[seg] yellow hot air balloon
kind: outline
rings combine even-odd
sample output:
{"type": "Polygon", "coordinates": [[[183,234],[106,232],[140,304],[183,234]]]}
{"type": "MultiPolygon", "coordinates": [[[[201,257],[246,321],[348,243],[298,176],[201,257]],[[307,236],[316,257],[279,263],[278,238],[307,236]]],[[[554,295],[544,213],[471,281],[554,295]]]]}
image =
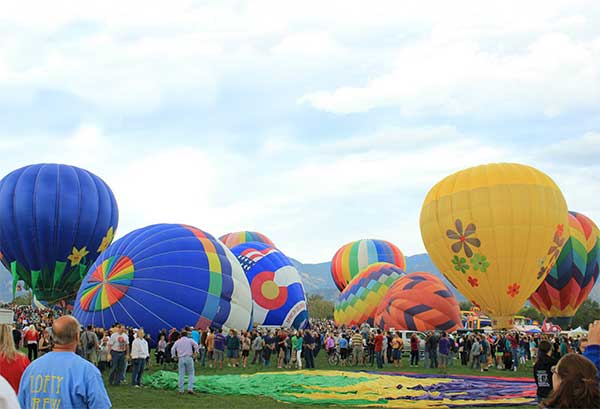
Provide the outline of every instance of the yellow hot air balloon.
{"type": "Polygon", "coordinates": [[[500,163],[483,165],[463,170],[447,177],[435,185],[427,195],[421,211],[420,224],[423,241],[428,252],[435,264],[451,283],[466,297],[490,315],[496,328],[509,328],[513,327],[512,318],[542,282],[557,258],[568,236],[568,215],[566,202],[560,190],[550,177],[538,170],[528,166],[517,164],[500,163]]]}

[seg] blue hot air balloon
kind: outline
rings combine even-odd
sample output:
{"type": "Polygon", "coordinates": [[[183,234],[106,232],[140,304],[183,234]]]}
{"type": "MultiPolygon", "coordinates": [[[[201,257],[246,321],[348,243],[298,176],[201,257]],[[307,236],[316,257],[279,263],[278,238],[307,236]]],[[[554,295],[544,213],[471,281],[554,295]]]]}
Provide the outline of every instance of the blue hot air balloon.
{"type": "Polygon", "coordinates": [[[253,311],[254,322],[260,325],[269,325],[296,328],[304,328],[308,321],[308,314],[305,294],[300,275],[288,257],[274,247],[260,242],[248,242],[234,247],[232,251],[240,262],[250,285],[254,304],[253,311]]]}
{"type": "Polygon", "coordinates": [[[133,231],[111,245],[94,263],[81,284],[74,307],[74,315],[84,325],[93,325],[106,328],[117,322],[134,327],[142,327],[153,337],[163,328],[180,328],[184,326],[247,329],[251,326],[252,304],[249,286],[239,262],[227,247],[208,233],[191,226],[176,224],[156,224],[133,231]]]}
{"type": "Polygon", "coordinates": [[[33,290],[38,299],[53,303],[67,299],[73,299],[83,276],[100,253],[105,250],[112,241],[118,222],[118,212],[116,200],[110,188],[102,179],[88,171],[72,166],[57,164],[37,164],[18,169],[10,173],[0,181],[0,247],[2,263],[12,272],[14,284],[21,278],[33,290]]]}

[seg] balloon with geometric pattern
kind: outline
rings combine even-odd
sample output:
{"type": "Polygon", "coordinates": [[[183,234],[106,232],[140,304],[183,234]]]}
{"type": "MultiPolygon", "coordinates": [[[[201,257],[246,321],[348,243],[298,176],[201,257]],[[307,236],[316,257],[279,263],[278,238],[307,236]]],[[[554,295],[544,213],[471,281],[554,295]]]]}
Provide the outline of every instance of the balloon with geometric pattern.
{"type": "Polygon", "coordinates": [[[435,265],[461,294],[492,318],[492,326],[497,329],[513,329],[514,317],[530,296],[541,284],[556,260],[568,236],[568,213],[565,199],[556,183],[547,175],[533,167],[512,163],[496,163],[467,168],[445,178],[432,187],[425,199],[421,210],[420,221],[422,239],[427,251],[435,265]]]}
{"type": "Polygon", "coordinates": [[[358,275],[354,277],[338,297],[334,307],[334,321],[339,325],[344,325],[348,327],[359,326],[366,322],[372,326],[377,308],[394,282],[404,275],[405,273],[401,268],[393,264],[381,262],[373,264],[362,270],[358,275]]]}
{"type": "Polygon", "coordinates": [[[230,249],[241,244],[252,242],[260,242],[266,244],[270,246],[275,247],[273,243],[269,238],[262,234],[258,232],[250,231],[240,231],[236,232],[228,233],[218,238],[222,242],[230,249]]]}
{"type": "Polygon", "coordinates": [[[598,278],[600,257],[600,249],[599,230],[592,220],[580,213],[574,212],[569,212],[569,230],[570,236],[561,251],[556,262],[543,282],[529,300],[532,305],[537,309],[548,319],[565,329],[569,327],[572,318],[581,304],[587,298],[598,278]]]}
{"type": "Polygon", "coordinates": [[[253,322],[259,325],[264,325],[300,329],[304,328],[308,322],[308,313],[304,289],[300,275],[289,258],[280,251],[272,246],[258,242],[248,242],[237,246],[231,249],[232,253],[237,257],[244,271],[249,282],[253,300],[253,322]]]}
{"type": "Polygon", "coordinates": [[[408,274],[396,280],[378,306],[375,316],[375,325],[386,330],[393,328],[397,330],[424,331],[436,330],[452,332],[461,327],[460,307],[456,298],[448,287],[437,277],[431,273],[417,272],[408,274]]]}
{"type": "Polygon", "coordinates": [[[74,314],[81,324],[109,328],[116,322],[137,328],[143,327],[152,338],[163,328],[181,328],[185,326],[245,329],[251,326],[252,301],[249,286],[241,266],[229,249],[211,235],[192,226],[177,224],[156,224],[133,231],[111,245],[95,262],[81,284],[75,303],[74,314]]]}
{"type": "Polygon", "coordinates": [[[0,259],[13,276],[13,294],[20,278],[31,288],[37,299],[52,304],[74,299],[82,279],[94,261],[111,243],[117,228],[118,220],[117,202],[109,186],[100,178],[87,170],[63,164],[35,164],[18,169],[10,173],[0,181],[0,259]]]}
{"type": "Polygon", "coordinates": [[[404,256],[400,249],[393,244],[384,240],[368,239],[364,239],[348,243],[341,247],[334,255],[331,266],[331,272],[333,280],[339,290],[343,291],[346,286],[360,271],[372,264],[380,262],[386,262],[397,266],[404,271],[406,267],[406,261],[404,256]]]}

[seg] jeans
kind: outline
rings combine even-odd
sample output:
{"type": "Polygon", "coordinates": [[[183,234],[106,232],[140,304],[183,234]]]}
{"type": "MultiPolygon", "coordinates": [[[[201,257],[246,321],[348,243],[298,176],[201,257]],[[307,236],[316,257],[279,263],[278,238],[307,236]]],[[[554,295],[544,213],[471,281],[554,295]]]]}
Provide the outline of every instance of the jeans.
{"type": "Polygon", "coordinates": [[[516,348],[511,348],[512,357],[513,361],[513,367],[516,368],[518,367],[519,363],[519,358],[518,349],[516,348]]]}
{"type": "Polygon", "coordinates": [[[453,362],[454,356],[455,353],[452,351],[449,352],[448,362],[448,366],[451,367],[453,366],[453,362]]]}
{"type": "Polygon", "coordinates": [[[437,368],[438,366],[438,361],[437,350],[430,350],[429,355],[431,363],[431,367],[433,368],[437,368]]]}
{"type": "Polygon", "coordinates": [[[470,367],[472,370],[476,365],[476,369],[480,369],[480,363],[481,363],[480,359],[480,355],[472,355],[472,359],[470,367]]]}
{"type": "Polygon", "coordinates": [[[202,347],[204,348],[200,348],[200,360],[202,367],[205,367],[206,365],[206,348],[202,347]]]}
{"type": "Polygon", "coordinates": [[[185,376],[187,373],[188,379],[188,391],[193,391],[194,373],[194,362],[192,356],[187,356],[185,357],[180,357],[178,361],[179,373],[179,392],[184,392],[184,386],[185,376]]]}
{"type": "Polygon", "coordinates": [[[36,343],[29,343],[31,344],[27,344],[28,352],[28,359],[31,361],[38,358],[38,344],[36,343]]]}
{"type": "Polygon", "coordinates": [[[410,365],[414,365],[418,366],[419,362],[419,351],[412,351],[411,349],[411,356],[410,365]]]}
{"type": "Polygon", "coordinates": [[[376,354],[377,367],[381,369],[382,367],[383,369],[383,355],[382,351],[377,351],[376,354]]]}
{"type": "Polygon", "coordinates": [[[119,385],[123,378],[125,367],[125,351],[111,351],[112,362],[109,374],[109,383],[113,385],[119,385]]]}
{"type": "Polygon", "coordinates": [[[252,364],[259,363],[257,364],[262,364],[263,360],[263,351],[261,350],[255,350],[252,362],[252,364]]]}
{"type": "Polygon", "coordinates": [[[314,363],[313,350],[307,347],[305,348],[304,349],[304,355],[306,363],[306,367],[307,369],[316,367],[314,365],[314,363]]]}
{"type": "Polygon", "coordinates": [[[429,355],[429,351],[426,349],[425,348],[424,355],[424,367],[425,369],[429,368],[430,364],[429,355]]]}
{"type": "Polygon", "coordinates": [[[141,381],[145,366],[145,359],[141,358],[135,358],[137,359],[132,359],[132,382],[131,380],[132,385],[136,385],[141,386],[141,381]]]}
{"type": "Polygon", "coordinates": [[[267,348],[263,350],[264,358],[264,364],[267,368],[270,364],[270,359],[272,351],[270,348],[267,348]]]}

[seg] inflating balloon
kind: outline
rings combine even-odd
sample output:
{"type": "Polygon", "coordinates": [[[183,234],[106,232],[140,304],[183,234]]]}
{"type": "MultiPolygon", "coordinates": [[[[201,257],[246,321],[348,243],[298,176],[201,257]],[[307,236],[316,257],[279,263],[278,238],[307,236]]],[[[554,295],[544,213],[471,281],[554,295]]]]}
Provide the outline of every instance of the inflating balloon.
{"type": "Polygon", "coordinates": [[[334,256],[331,266],[331,272],[334,282],[339,290],[343,291],[347,284],[362,270],[372,264],[380,262],[384,262],[396,265],[402,270],[406,270],[406,262],[403,253],[394,245],[388,241],[382,240],[365,239],[356,241],[346,244],[339,249],[334,256]]]}
{"type": "MultiPolygon", "coordinates": [[[[531,304],[549,319],[563,328],[568,328],[571,320],[579,307],[588,296],[598,278],[600,257],[600,244],[598,227],[588,218],[582,214],[574,212],[569,212],[569,229],[570,237],[566,242],[556,262],[543,282],[529,300],[531,304]]],[[[540,275],[546,272],[540,269],[540,275]]]]}
{"type": "Polygon", "coordinates": [[[71,166],[56,164],[38,164],[21,168],[10,173],[0,181],[0,247],[2,263],[12,272],[14,284],[20,278],[31,288],[38,299],[53,303],[74,297],[80,282],[91,264],[111,243],[117,227],[118,219],[117,203],[111,190],[103,180],[86,170],[71,166]]]}
{"type": "Polygon", "coordinates": [[[191,226],[175,224],[157,224],[133,231],[115,242],[98,258],[83,281],[78,293],[74,309],[74,315],[82,325],[93,325],[108,328],[117,322],[136,328],[142,327],[153,337],[163,328],[181,328],[185,326],[247,329],[251,323],[252,303],[249,286],[241,266],[230,250],[208,233],[191,226]]]}
{"type": "Polygon", "coordinates": [[[258,232],[248,231],[241,231],[225,234],[218,239],[223,242],[227,247],[231,249],[236,246],[246,243],[251,242],[258,242],[266,244],[272,247],[276,247],[273,243],[269,238],[262,234],[258,232]]]}
{"type": "Polygon", "coordinates": [[[355,277],[354,277],[339,296],[334,308],[334,320],[338,325],[355,326],[359,326],[366,322],[373,326],[376,311],[378,306],[381,302],[389,289],[395,281],[405,274],[401,268],[389,263],[374,263],[363,270],[355,277]]]}
{"type": "Polygon", "coordinates": [[[253,321],[259,325],[265,325],[300,329],[305,327],[308,321],[308,314],[305,294],[300,275],[290,260],[279,250],[267,244],[256,242],[250,242],[236,246],[232,250],[233,254],[237,257],[246,274],[250,287],[254,304],[253,313],[253,321]]]}
{"type": "Polygon", "coordinates": [[[433,330],[452,332],[461,327],[461,320],[459,304],[456,298],[447,286],[437,277],[430,273],[417,272],[406,275],[396,280],[378,306],[375,316],[375,325],[388,330],[392,328],[396,330],[426,331],[433,330]]]}
{"type": "Polygon", "coordinates": [[[489,164],[466,169],[449,176],[437,184],[429,191],[422,208],[420,222],[423,241],[428,252],[436,266],[457,289],[493,318],[494,328],[512,328],[514,316],[533,292],[537,289],[556,260],[568,236],[566,229],[568,221],[566,204],[560,189],[547,175],[531,167],[517,164],[489,164]]]}

